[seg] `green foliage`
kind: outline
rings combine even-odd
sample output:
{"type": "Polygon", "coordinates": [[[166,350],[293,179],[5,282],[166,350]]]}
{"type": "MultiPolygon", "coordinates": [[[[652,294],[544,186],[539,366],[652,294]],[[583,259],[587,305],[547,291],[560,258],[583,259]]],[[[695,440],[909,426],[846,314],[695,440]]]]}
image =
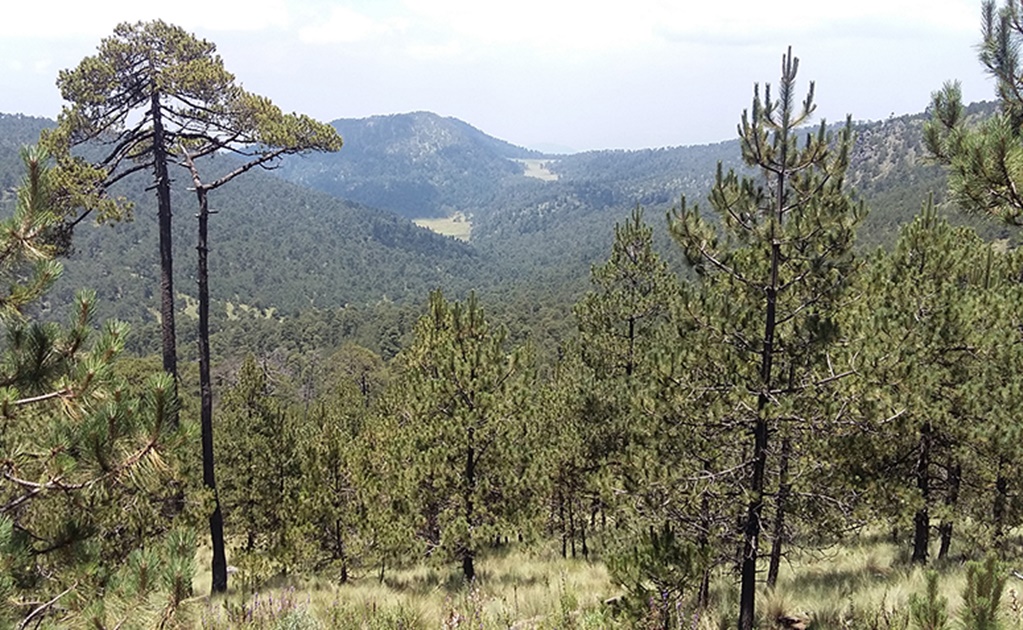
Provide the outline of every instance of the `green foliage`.
{"type": "Polygon", "coordinates": [[[403,352],[394,386],[397,393],[395,413],[400,426],[398,440],[408,448],[404,453],[415,490],[413,498],[429,553],[438,549],[461,559],[466,579],[474,578],[473,559],[481,544],[501,534],[504,527],[529,527],[533,497],[542,495],[535,470],[543,458],[536,455],[542,444],[529,397],[533,386],[531,360],[525,349],[505,350],[506,331],[489,326],[474,294],[465,303],[449,303],[439,291],[431,294],[429,312],[417,324],[415,341],[403,352]]]}
{"type": "Polygon", "coordinates": [[[77,301],[75,315],[67,327],[33,321],[21,312],[61,273],[46,235],[61,218],[47,206],[50,179],[42,154],[28,150],[25,157],[28,174],[13,216],[0,226],[0,276],[9,288],[3,315],[6,339],[0,361],[0,542],[5,548],[1,584],[9,596],[0,601],[1,615],[27,623],[55,616],[67,623],[86,623],[90,617],[128,619],[139,606],[171,617],[191,583],[191,567],[176,560],[193,552],[192,544],[176,544],[172,535],[160,559],[143,550],[172,528],[168,515],[181,487],[177,453],[189,430],[170,431],[166,421],[177,404],[171,379],[162,373],[150,376],[140,388],[132,388],[113,370],[128,328],[119,322],[107,322],[99,331],[93,330],[93,296],[82,292],[77,301]],[[174,579],[154,580],[152,566],[167,561],[174,579]],[[158,603],[148,601],[159,592],[158,603]]]}
{"type": "MultiPolygon", "coordinates": [[[[683,287],[681,313],[703,355],[696,359],[701,391],[710,392],[704,404],[705,427],[700,431],[710,438],[710,452],[716,454],[723,445],[745,444],[739,495],[747,507],[742,526],[740,628],[747,629],[753,625],[757,552],[768,495],[773,493],[774,525],[770,575],[776,575],[787,519],[799,515],[786,500],[792,490],[787,472],[799,455],[812,449],[817,437],[827,432],[837,416],[823,411],[840,376],[829,357],[842,340],[838,314],[858,267],[853,250],[854,232],[865,211],[844,184],[852,142],[851,120],[834,136],[824,123],[801,139],[798,130],[814,114],[813,83],[801,105],[796,102],[795,84],[798,62],[789,51],[782,59],[782,74],[775,99],[770,86],[755,87],[752,110],[744,112],[739,129],[743,160],[757,175],[752,177],[719,167],[709,200],[719,220],[712,223],[684,199],[671,214],[669,228],[699,279],[693,286],[683,287]],[[716,428],[722,424],[737,432],[731,435],[716,428]]],[[[711,466],[722,466],[724,458],[703,456],[702,470],[690,468],[689,478],[713,477],[711,466]]],[[[814,495],[829,496],[831,489],[816,484],[814,495]]],[[[672,387],[683,395],[694,389],[691,384],[672,387]]]]}
{"type": "Polygon", "coordinates": [[[950,627],[948,615],[948,601],[946,597],[939,595],[938,588],[939,574],[934,571],[929,571],[926,576],[927,583],[925,596],[912,595],[909,602],[910,612],[914,626],[919,630],[946,630],[950,627]]]}
{"type": "Polygon", "coordinates": [[[245,359],[237,376],[237,383],[224,393],[220,418],[215,427],[219,471],[222,479],[218,489],[225,515],[227,530],[235,535],[240,552],[262,551],[268,557],[287,564],[287,546],[293,524],[300,473],[298,434],[294,416],[290,415],[276,395],[266,366],[259,366],[250,354],[245,359]]]}
{"type": "Polygon", "coordinates": [[[932,95],[932,120],[925,126],[924,139],[931,158],[949,168],[949,192],[962,209],[968,212],[990,214],[1012,225],[1023,225],[1023,200],[1017,192],[1018,183],[1023,180],[1023,143],[1020,136],[1023,119],[1023,100],[1020,96],[1020,88],[1023,84],[1023,71],[1020,67],[1019,48],[1023,38],[1023,28],[1017,4],[1007,1],[998,9],[994,0],[985,0],[982,5],[982,37],[980,45],[980,60],[988,74],[996,80],[999,112],[977,124],[970,124],[963,103],[959,82],[949,82],[932,95]]]}
{"type": "Polygon", "coordinates": [[[648,359],[659,341],[655,335],[668,321],[670,299],[677,291],[677,281],[653,249],[652,229],[644,224],[641,209],[637,208],[627,223],[615,225],[615,239],[608,262],[592,267],[591,278],[594,289],[584,297],[575,309],[580,331],[580,342],[584,360],[601,379],[612,379],[617,376],[631,377],[644,357],[648,359]]]}
{"type": "Polygon", "coordinates": [[[966,567],[967,583],[963,592],[963,604],[959,615],[962,626],[971,630],[997,630],[1003,627],[1001,613],[999,609],[1002,594],[1005,584],[1005,569],[995,554],[989,553],[983,562],[977,561],[969,562],[966,567]]]}
{"type": "Polygon", "coordinates": [[[659,530],[652,526],[648,530],[637,536],[628,537],[608,560],[608,568],[613,579],[627,590],[629,608],[635,616],[649,616],[653,611],[659,624],[667,628],[673,619],[678,623],[677,612],[696,602],[700,582],[709,565],[708,550],[678,536],[670,524],[665,523],[659,530]]]}

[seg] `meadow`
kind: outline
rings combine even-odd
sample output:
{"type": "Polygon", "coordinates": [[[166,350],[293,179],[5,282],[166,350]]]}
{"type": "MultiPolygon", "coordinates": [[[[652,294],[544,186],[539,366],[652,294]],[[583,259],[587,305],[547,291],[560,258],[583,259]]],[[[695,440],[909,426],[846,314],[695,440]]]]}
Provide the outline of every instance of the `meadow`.
{"type": "MultiPolygon", "coordinates": [[[[382,581],[372,568],[342,586],[326,575],[279,576],[257,588],[248,585],[243,575],[237,573],[230,591],[222,597],[195,597],[182,612],[199,629],[251,628],[270,629],[384,628],[425,629],[441,628],[587,630],[605,628],[668,628],[674,630],[715,630],[735,627],[739,586],[725,569],[712,583],[710,605],[704,609],[682,606],[667,620],[651,605],[648,613],[628,614],[625,609],[638,603],[627,601],[599,558],[562,558],[554,546],[528,548],[512,545],[483,555],[477,578],[471,586],[465,584],[456,566],[431,563],[386,572],[382,581]]],[[[967,564],[965,558],[949,558],[925,567],[913,564],[897,545],[879,536],[863,536],[848,544],[822,550],[794,551],[783,566],[775,589],[762,588],[758,594],[758,629],[872,630],[976,628],[966,614],[967,564]],[[949,622],[944,626],[928,626],[913,618],[911,601],[926,602],[928,572],[937,573],[937,598],[945,598],[949,622]]],[[[997,609],[997,627],[1006,630],[1023,628],[1023,578],[1017,577],[1009,564],[998,564],[998,576],[1004,583],[997,609]]],[[[195,593],[209,593],[209,549],[200,551],[195,593]]]]}

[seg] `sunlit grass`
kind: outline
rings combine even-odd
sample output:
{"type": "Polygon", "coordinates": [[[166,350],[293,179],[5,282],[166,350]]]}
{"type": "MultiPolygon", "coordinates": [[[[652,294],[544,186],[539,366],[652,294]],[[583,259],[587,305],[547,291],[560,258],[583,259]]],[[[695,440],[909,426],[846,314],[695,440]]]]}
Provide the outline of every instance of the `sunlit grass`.
{"type": "MultiPolygon", "coordinates": [[[[547,624],[565,615],[579,616],[583,611],[599,608],[605,598],[617,594],[603,563],[563,558],[546,550],[513,548],[482,554],[477,563],[477,576],[473,589],[467,589],[457,564],[443,565],[424,563],[413,568],[385,570],[383,582],[375,569],[359,574],[343,585],[321,576],[292,576],[275,580],[257,593],[263,602],[272,601],[279,605],[288,600],[325,627],[340,615],[350,624],[355,619],[363,621],[366,627],[391,627],[387,625],[372,625],[372,619],[414,620],[415,627],[438,628],[447,621],[476,619],[487,627],[560,627],[547,624]]],[[[244,606],[258,596],[244,589],[244,576],[236,573],[230,576],[228,593],[210,600],[200,597],[190,604],[194,607],[208,607],[199,617],[207,620],[216,619],[227,625],[227,614],[218,609],[244,606]]],[[[192,583],[196,595],[209,594],[211,552],[204,548],[197,553],[198,574],[192,583]]]]}
{"type": "MultiPolygon", "coordinates": [[[[385,570],[383,581],[373,567],[357,574],[344,586],[322,575],[294,575],[273,580],[255,592],[244,591],[242,574],[231,575],[232,586],[227,595],[213,600],[199,596],[189,604],[196,627],[395,628],[577,628],[582,629],[634,627],[604,602],[621,594],[600,560],[564,559],[551,547],[531,548],[513,546],[483,554],[477,562],[477,579],[472,589],[465,586],[457,562],[446,565],[426,562],[411,568],[385,570]],[[228,620],[230,610],[238,611],[245,607],[273,607],[293,615],[287,624],[235,623],[228,620]]],[[[926,569],[908,563],[895,545],[872,536],[840,546],[818,551],[791,551],[782,567],[776,589],[761,587],[756,603],[763,630],[779,627],[774,620],[784,616],[806,619],[807,628],[903,628],[895,621],[907,619],[910,597],[925,594],[926,569]]],[[[680,610],[686,619],[670,626],[696,630],[734,627],[738,596],[736,580],[724,571],[714,580],[710,610],[697,614],[695,610],[680,610]]],[[[962,563],[958,559],[935,564],[940,574],[939,591],[948,601],[952,617],[961,606],[966,579],[962,563]]],[[[1002,604],[1008,629],[1023,628],[1023,583],[1009,576],[1002,604]]],[[[197,556],[199,571],[193,584],[197,595],[208,594],[210,552],[204,549],[197,556]]]]}
{"type": "Polygon", "coordinates": [[[450,217],[438,218],[419,218],[414,220],[415,224],[435,232],[442,235],[450,236],[463,241],[469,241],[471,235],[472,225],[471,221],[460,212],[457,212],[450,217]]]}

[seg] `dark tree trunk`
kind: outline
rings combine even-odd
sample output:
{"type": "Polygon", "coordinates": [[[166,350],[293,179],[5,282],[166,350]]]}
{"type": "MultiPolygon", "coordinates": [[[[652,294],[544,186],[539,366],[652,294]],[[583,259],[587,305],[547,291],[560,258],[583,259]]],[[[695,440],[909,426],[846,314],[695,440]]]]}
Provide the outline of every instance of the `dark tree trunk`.
{"type": "Polygon", "coordinates": [[[930,498],[930,459],[932,440],[932,425],[927,421],[920,429],[919,453],[916,471],[917,487],[920,493],[923,503],[914,516],[914,536],[912,562],[922,564],[927,562],[929,541],[930,523],[928,507],[930,498]]]}
{"type": "Polygon", "coordinates": [[[561,554],[563,559],[567,559],[567,542],[568,544],[567,527],[565,513],[564,496],[563,492],[559,492],[559,515],[561,535],[561,554]]]}
{"type": "Polygon", "coordinates": [[[956,461],[951,464],[948,470],[948,485],[945,498],[945,503],[948,513],[942,522],[939,529],[940,537],[940,546],[938,556],[939,560],[947,558],[950,547],[953,532],[954,520],[953,513],[958,500],[961,481],[961,465],[956,461]]]}
{"type": "Polygon", "coordinates": [[[773,525],[773,536],[767,580],[767,586],[772,589],[776,584],[779,571],[785,534],[785,520],[788,498],[790,493],[789,474],[789,465],[791,446],[791,440],[787,437],[782,440],[782,449],[780,457],[779,482],[779,487],[776,499],[775,517],[773,525]]]}
{"type": "Polygon", "coordinates": [[[1008,494],[1008,480],[1004,473],[1005,462],[1004,458],[999,458],[997,465],[997,471],[995,487],[995,494],[992,514],[994,523],[994,531],[993,542],[996,547],[1002,547],[1004,536],[1004,526],[1006,509],[1008,494]]]}
{"type": "MultiPolygon", "coordinates": [[[[705,488],[701,496],[701,505],[700,528],[698,539],[699,546],[705,558],[709,558],[709,540],[711,524],[710,511],[710,498],[709,491],[705,488]]],[[[708,566],[703,569],[698,597],[697,604],[700,609],[706,609],[709,603],[710,574],[712,569],[708,566]]],[[[704,468],[705,473],[710,471],[710,463],[705,461],[704,468]]]]}
{"type": "Polygon", "coordinates": [[[340,519],[335,519],[334,527],[335,533],[335,557],[341,561],[341,572],[339,580],[340,584],[346,584],[349,578],[347,558],[342,531],[342,525],[340,519]]]}
{"type": "MultiPolygon", "coordinates": [[[[755,621],[756,572],[765,485],[765,474],[768,452],[769,429],[766,414],[772,382],[772,373],[777,301],[777,289],[779,282],[779,270],[781,254],[778,238],[772,232],[771,262],[769,284],[765,287],[766,307],[763,345],[761,353],[760,388],[757,405],[757,415],[753,429],[754,444],[752,477],[749,485],[750,496],[743,531],[743,549],[740,572],[739,630],[753,630],[755,621]]],[[[776,221],[780,228],[783,212],[785,175],[784,171],[778,174],[776,221]]],[[[785,164],[785,151],[781,157],[785,164]]]]}
{"type": "Polygon", "coordinates": [[[209,518],[213,555],[212,564],[212,591],[216,593],[227,591],[227,571],[222,511],[216,490],[212,420],[212,388],[210,372],[209,321],[208,254],[207,240],[209,214],[207,193],[193,168],[193,177],[199,204],[198,250],[199,354],[201,404],[201,432],[204,486],[213,492],[215,509],[209,518]]]}
{"type": "Polygon", "coordinates": [[[468,431],[468,445],[465,470],[465,522],[467,530],[467,540],[463,541],[462,558],[462,568],[464,577],[467,582],[472,582],[475,576],[474,559],[474,546],[471,533],[473,525],[474,513],[473,493],[475,486],[475,468],[476,464],[474,446],[474,429],[470,427],[468,431]]]}
{"type": "Polygon", "coordinates": [[[586,528],[587,525],[585,517],[580,517],[581,552],[584,558],[588,558],[588,553],[589,553],[587,541],[586,528]]]}
{"type": "MultiPolygon", "coordinates": [[[[166,137],[163,125],[159,91],[154,90],[151,98],[150,113],[153,119],[153,149],[154,185],[157,193],[158,209],[159,244],[161,271],[160,291],[161,295],[161,331],[163,370],[173,376],[175,392],[177,391],[178,379],[176,352],[176,343],[173,277],[172,218],[166,137]]],[[[178,425],[178,413],[175,408],[168,419],[170,429],[175,429],[178,425]]]]}
{"type": "Polygon", "coordinates": [[[569,525],[569,536],[571,551],[571,557],[576,558],[576,537],[574,513],[574,498],[569,501],[568,509],[569,525]]]}

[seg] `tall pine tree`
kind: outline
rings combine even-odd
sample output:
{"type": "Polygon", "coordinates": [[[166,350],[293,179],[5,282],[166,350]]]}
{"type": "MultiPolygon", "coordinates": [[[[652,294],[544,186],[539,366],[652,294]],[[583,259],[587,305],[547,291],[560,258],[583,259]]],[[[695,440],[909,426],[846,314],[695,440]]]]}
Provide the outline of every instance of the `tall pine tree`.
{"type": "MultiPolygon", "coordinates": [[[[739,629],[753,628],[758,557],[770,481],[768,476],[772,436],[788,434],[788,427],[808,422],[815,414],[799,405],[819,386],[837,377],[824,358],[839,334],[833,315],[855,268],[852,252],[854,229],[863,214],[861,206],[853,201],[843,182],[852,140],[850,121],[835,138],[828,134],[824,124],[801,139],[797,129],[808,121],[814,110],[812,84],[805,100],[797,105],[795,90],[798,61],[790,51],[783,56],[776,101],[768,84],[761,99],[759,87],[755,88],[752,110],[744,114],[738,130],[744,163],[760,173],[757,179],[719,171],[709,200],[721,221],[715,225],[683,201],[671,224],[671,231],[699,275],[698,300],[688,309],[699,320],[708,339],[727,348],[728,366],[733,375],[722,393],[729,399],[730,413],[749,431],[748,474],[742,481],[748,501],[742,523],[739,629]]],[[[787,506],[775,500],[775,519],[785,519],[787,506]]],[[[790,444],[781,457],[795,455],[790,444]]]]}

